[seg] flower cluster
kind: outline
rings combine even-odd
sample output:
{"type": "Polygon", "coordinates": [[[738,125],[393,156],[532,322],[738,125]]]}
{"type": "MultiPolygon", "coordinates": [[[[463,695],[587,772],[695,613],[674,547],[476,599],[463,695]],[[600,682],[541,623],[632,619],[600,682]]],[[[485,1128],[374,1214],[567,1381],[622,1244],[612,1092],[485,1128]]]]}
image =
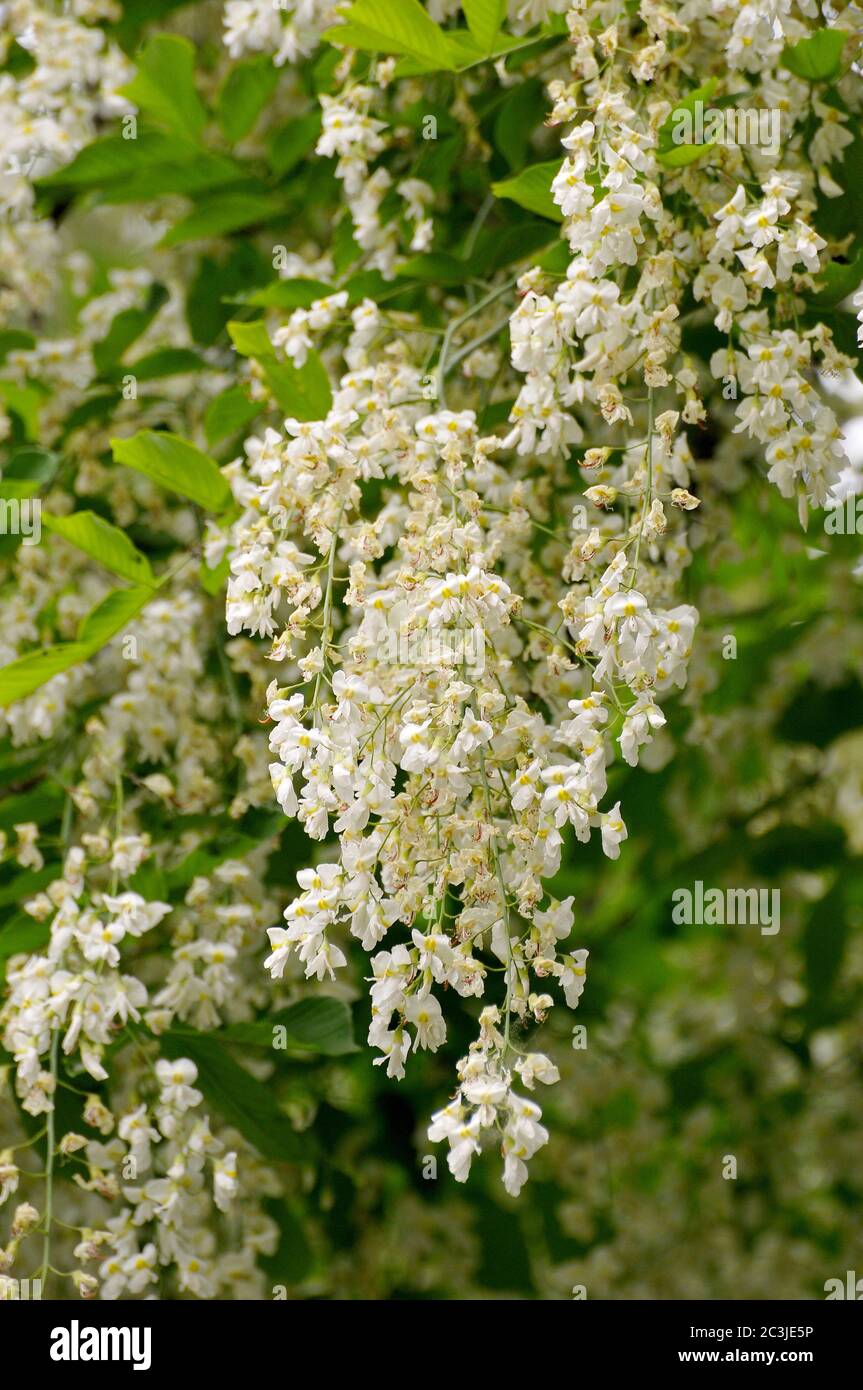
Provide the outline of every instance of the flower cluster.
{"type": "MultiPolygon", "coordinates": [[[[341,375],[327,416],[251,440],[231,483],[243,514],[234,527],[227,627],[273,638],[271,657],[292,673],[268,689],[273,783],[278,802],[316,841],[337,833],[340,859],[303,872],[284,928],[271,928],[268,966],[277,979],[295,955],[310,978],[325,979],[346,965],[341,923],[372,953],[372,1043],[392,1075],[401,1076],[411,1050],[440,1047],[447,1036],[440,989],[484,996],[491,970],[502,973],[504,1034],[492,1030],[459,1072],[470,1078],[431,1133],[451,1138],[458,1177],[498,1112],[490,1103],[468,1117],[470,1096],[487,1084],[507,1114],[513,1017],[519,1026],[542,1020],[554,1001],[542,981],[566,982],[579,967],[565,946],[573,921],[542,882],[558,873],[565,834],[586,842],[597,829],[611,858],[627,834],[619,804],[603,809],[615,748],[631,767],[667,721],[660,700],[684,686],[698,613],[674,594],[690,558],[683,515],[700,506],[689,427],[705,428],[704,382],[687,351],[680,318],[686,297],[712,303],[716,328],[735,337],[709,360],[713,375],[743,393],[736,427],[763,443],[771,481],[804,507],[824,505],[842,457],[837,420],[811,383],[811,366],[847,367],[822,324],[803,333],[781,325],[782,297],[813,287],[827,241],[813,229],[812,165],[761,172],[755,198],[742,181],[720,205],[711,174],[664,172],[661,132],[670,104],[641,95],[670,71],[669,33],[684,28],[651,8],[646,47],[624,51],[620,20],[597,36],[591,5],[568,11],[571,76],[549,81],[550,125],[562,127],[563,160],[550,185],[569,255],[557,274],[539,265],[494,288],[450,323],[437,354],[436,411],[424,411],[424,325],[401,313],[395,340],[379,307],[342,289],[297,311],[271,335],[299,369],[315,346],[341,375]],[[515,398],[503,433],[483,431],[469,399],[472,372],[497,338],[508,326],[515,398]],[[513,287],[518,298],[506,321],[493,318],[513,287]],[[696,211],[695,229],[680,208],[687,197],[696,211]],[[666,183],[681,190],[676,204],[664,195],[666,183]]],[[[411,196],[387,159],[386,106],[369,87],[349,80],[343,92],[323,96],[319,156],[337,156],[357,240],[370,266],[393,276],[399,223],[377,217],[389,188],[411,196]]],[[[754,7],[732,22],[726,56],[734,67],[760,32],[754,7]]],[[[504,1154],[537,1147],[504,1126],[504,1154]]],[[[843,143],[823,136],[818,162],[841,158],[843,143]]],[[[520,1187],[521,1170],[507,1157],[506,1183],[520,1187]]],[[[707,40],[692,14],[695,48],[707,40]]],[[[431,204],[416,191],[416,217],[431,204]]]]}
{"type": "MultiPolygon", "coordinates": [[[[0,647],[0,783],[12,789],[0,832],[1,1063],[17,1105],[0,1138],[0,1204],[31,1180],[46,1183],[42,1208],[21,1199],[0,1257],[2,1278],[43,1238],[42,1274],[59,1279],[50,1249],[65,1240],[82,1296],[260,1296],[282,1243],[267,1198],[323,1216],[329,1184],[312,1184],[303,1133],[319,1105],[351,1090],[344,1076],[281,1065],[273,1029],[301,1053],[352,1051],[348,1003],[357,999],[377,1068],[361,1084],[430,1077],[425,1119],[460,1184],[484,1149],[499,1147],[505,1193],[519,1195],[531,1164],[558,1164],[536,1095],[563,1078],[561,1110],[574,1107],[559,1045],[582,998],[602,895],[584,887],[605,858],[640,903],[637,786],[684,749],[670,795],[677,839],[695,854],[710,843],[710,801],[688,818],[687,766],[764,732],[799,659],[812,681],[853,673],[858,636],[843,644],[814,608],[781,610],[790,653],[755,691],[718,697],[717,640],[753,594],[722,596],[741,527],[762,569],[830,558],[795,534],[816,509],[854,501],[863,473],[845,457],[843,399],[863,336],[852,184],[860,160],[859,7],[836,3],[825,41],[815,0],[609,4],[604,0],[510,0],[506,7],[231,0],[222,7],[181,6],[162,32],[115,0],[11,0],[0,7],[0,123],[9,164],[0,201],[0,580],[7,609],[0,647]],[[676,146],[674,116],[701,99],[779,117],[779,142],[676,146]],[[13,524],[19,503],[39,504],[43,535],[26,545],[13,524]],[[765,558],[764,536],[789,513],[787,544],[765,558]],[[486,34],[486,7],[504,17],[503,33],[486,34]],[[445,1055],[457,1073],[446,1103],[445,1055]]],[[[857,847],[863,782],[854,743],[834,745],[820,770],[784,751],[720,806],[767,834],[777,799],[811,774],[802,807],[814,820],[832,790],[839,824],[857,847]]],[[[644,1030],[672,1060],[691,1017],[684,997],[653,1007],[644,1030]]]]}

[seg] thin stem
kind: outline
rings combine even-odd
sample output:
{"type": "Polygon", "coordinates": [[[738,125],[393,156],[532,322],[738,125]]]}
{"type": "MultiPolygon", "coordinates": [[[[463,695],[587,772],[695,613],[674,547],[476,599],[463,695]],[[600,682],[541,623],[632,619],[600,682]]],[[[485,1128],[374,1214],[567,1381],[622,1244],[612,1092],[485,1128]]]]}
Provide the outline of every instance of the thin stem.
{"type": "MultiPolygon", "coordinates": [[[[53,1174],[55,1151],[55,1114],[52,1091],[52,1105],[47,1115],[46,1132],[46,1146],[47,1152],[45,1180],[46,1184],[45,1213],[45,1225],[43,1243],[42,1267],[39,1278],[44,1286],[50,1266],[50,1260],[53,1206],[53,1174]]],[[[59,1025],[53,1034],[51,1047],[50,1072],[56,1083],[58,1065],[59,1025]]]]}
{"type": "Polygon", "coordinates": [[[510,1032],[511,1006],[514,970],[514,964],[510,931],[507,895],[497,845],[497,835],[493,817],[490,788],[487,775],[484,750],[481,744],[479,748],[481,777],[484,789],[487,816],[491,835],[491,847],[497,877],[502,899],[503,924],[507,942],[507,982],[505,1008],[504,1033],[505,1052],[510,1046],[510,1032]]]}
{"type": "Polygon", "coordinates": [[[648,395],[648,426],[647,449],[647,473],[644,496],[633,562],[633,572],[629,587],[633,588],[637,579],[641,541],[647,514],[652,502],[653,476],[653,435],[654,413],[654,392],[651,386],[648,395]]]}
{"type": "Polygon", "coordinates": [[[463,254],[463,260],[469,260],[475,246],[477,238],[489,214],[495,205],[495,198],[492,194],[488,194],[479,209],[475,217],[466,239],[463,254]]]}
{"type": "Polygon", "coordinates": [[[442,407],[446,409],[445,388],[445,378],[452,364],[449,359],[450,350],[453,338],[460,328],[474,316],[493,303],[515,285],[518,277],[513,277],[502,285],[491,291],[462,315],[451,321],[447,328],[439,357],[436,380],[438,401],[442,407]]]}
{"type": "MultiPolygon", "coordinates": [[[[322,660],[325,665],[331,634],[330,626],[336,552],[339,539],[339,529],[345,505],[345,499],[343,499],[333,531],[327,566],[327,585],[324,598],[324,606],[322,620],[322,631],[321,646],[322,660]]],[[[312,707],[316,713],[322,672],[318,671],[313,692],[312,707]]]]}
{"type": "Polygon", "coordinates": [[[472,339],[450,358],[448,366],[448,371],[453,369],[464,359],[489,340],[496,338],[501,331],[508,326],[510,319],[509,314],[483,333],[472,339]]]}

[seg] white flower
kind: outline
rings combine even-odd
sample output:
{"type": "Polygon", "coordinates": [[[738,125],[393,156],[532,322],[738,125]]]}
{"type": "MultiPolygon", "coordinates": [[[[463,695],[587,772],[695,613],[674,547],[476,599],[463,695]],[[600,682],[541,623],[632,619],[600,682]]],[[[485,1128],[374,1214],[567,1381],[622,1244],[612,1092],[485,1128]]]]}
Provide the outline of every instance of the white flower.
{"type": "Polygon", "coordinates": [[[418,995],[411,996],[405,1003],[405,1019],[416,1028],[414,1048],[423,1048],[435,1051],[446,1041],[446,1027],[439,1001],[430,992],[422,997],[418,995]]]}
{"type": "Polygon", "coordinates": [[[531,1053],[518,1059],[515,1064],[515,1069],[528,1089],[533,1090],[537,1082],[545,1084],[552,1084],[560,1080],[560,1074],[558,1068],[545,1055],[538,1053],[531,1053]]]}
{"type": "Polygon", "coordinates": [[[213,1186],[214,1200],[218,1208],[222,1211],[229,1210],[231,1204],[238,1194],[237,1154],[233,1151],[215,1160],[213,1166],[213,1186]]]}
{"type": "Polygon", "coordinates": [[[160,1060],[156,1063],[156,1075],[161,1087],[160,1103],[165,1107],[181,1113],[200,1104],[203,1096],[193,1085],[197,1078],[197,1067],[190,1059],[181,1058],[174,1061],[160,1060]]]}
{"type": "Polygon", "coordinates": [[[603,852],[611,859],[618,859],[620,854],[620,843],[627,838],[628,832],[620,814],[620,802],[617,802],[613,808],[601,816],[601,835],[603,852]]]}

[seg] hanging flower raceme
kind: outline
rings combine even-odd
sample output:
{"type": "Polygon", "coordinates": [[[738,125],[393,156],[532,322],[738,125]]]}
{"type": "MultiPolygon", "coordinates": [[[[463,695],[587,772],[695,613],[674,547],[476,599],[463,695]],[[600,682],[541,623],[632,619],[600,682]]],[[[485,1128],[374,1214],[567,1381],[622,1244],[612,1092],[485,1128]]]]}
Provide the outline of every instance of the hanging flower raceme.
{"type": "MultiPolygon", "coordinates": [[[[1,497],[0,774],[15,798],[0,835],[4,906],[0,1036],[15,1115],[0,1137],[0,1205],[32,1179],[46,1185],[42,1207],[20,1198],[0,1260],[0,1283],[39,1233],[46,1279],[62,1224],[81,1296],[262,1296],[280,1240],[266,1200],[302,1205],[313,1188],[303,1132],[338,1084],[279,1065],[270,1019],[298,1049],[327,1051],[353,990],[365,994],[368,1045],[387,1078],[424,1075],[416,1052],[462,1054],[448,1088],[434,1063],[425,1120],[459,1184],[485,1149],[498,1148],[506,1192],[518,1196],[533,1160],[554,1163],[542,1088],[577,1091],[578,1060],[555,1050],[556,1019],[579,1008],[601,911],[581,869],[609,859],[618,882],[652,868],[636,839],[633,785],[670,764],[677,739],[692,753],[767,730],[799,649],[737,711],[708,701],[719,622],[753,595],[727,597],[721,553],[735,527],[790,513],[794,547],[819,508],[841,518],[863,489],[863,471],[844,456],[842,391],[863,340],[854,180],[860,157],[860,7],[837,0],[827,26],[813,0],[612,4],[605,0],[509,0],[505,6],[288,0],[181,6],[166,30],[111,0],[12,0],[0,6],[0,124],[9,165],[0,198],[0,449],[1,497]]],[[[861,800],[855,758],[836,748],[811,800],[835,783],[852,843],[861,800]]],[[[844,647],[828,613],[799,670],[853,672],[858,633],[844,647]]],[[[686,1007],[660,1000],[653,1020],[670,1052],[688,1025],[686,1007]]],[[[773,828],[773,786],[793,787],[791,756],[767,773],[758,832],[773,828]]],[[[677,832],[694,854],[705,847],[679,807],[677,832]]],[[[749,815],[764,788],[747,786],[729,820],[749,815]]]]}
{"type": "MultiPolygon", "coordinates": [[[[582,989],[585,952],[572,949],[573,914],[547,887],[561,866],[564,843],[598,836],[613,859],[628,835],[619,803],[608,806],[608,769],[618,757],[633,767],[668,721],[662,702],[684,685],[699,614],[676,592],[689,558],[684,514],[699,507],[698,472],[686,426],[703,427],[707,414],[680,326],[685,298],[713,305],[717,330],[735,335],[709,362],[714,375],[741,386],[737,428],[764,445],[770,479],[802,505],[823,506],[841,458],[836,420],[808,379],[817,352],[839,361],[825,331],[779,328],[762,299],[775,286],[812,284],[826,241],[812,229],[812,168],[778,171],[757,153],[758,188],[739,183],[729,201],[709,175],[667,173],[660,154],[669,104],[644,93],[670,91],[669,19],[651,11],[652,47],[617,49],[625,19],[597,36],[593,5],[568,11],[571,77],[553,75],[548,87],[550,123],[561,127],[562,163],[549,185],[569,257],[553,276],[540,265],[492,289],[451,321],[437,355],[434,411],[424,408],[428,346],[421,321],[402,312],[395,340],[376,306],[340,291],[295,312],[271,337],[298,369],[315,343],[340,376],[326,415],[250,441],[232,483],[243,514],[233,530],[228,628],[273,637],[271,657],[291,674],[268,688],[272,782],[280,805],[315,841],[338,835],[339,857],[300,874],[284,927],[271,927],[268,969],[279,979],[295,957],[308,977],[331,981],[346,964],[349,935],[371,954],[371,1043],[391,1076],[402,1077],[413,1050],[438,1048],[446,1038],[446,991],[488,998],[480,1043],[460,1065],[458,1099],[436,1117],[430,1134],[450,1140],[452,1171],[462,1180],[487,1131],[501,1135],[507,1187],[518,1191],[528,1158],[545,1141],[537,1107],[512,1092],[525,1028],[543,1019],[561,990],[573,1008],[582,989]],[[500,432],[481,429],[467,365],[509,328],[510,357],[488,369],[515,387],[508,425],[500,432]],[[675,180],[697,210],[696,229],[663,189],[675,180]],[[511,295],[508,325],[494,319],[511,295]]],[[[359,243],[388,278],[398,255],[398,223],[371,215],[392,182],[387,161],[399,100],[352,83],[324,98],[318,156],[336,156],[359,243]]],[[[400,181],[414,220],[433,211],[424,187],[400,181]]],[[[736,16],[727,35],[732,64],[747,26],[736,16]]],[[[550,1082],[555,1069],[537,1064],[526,1072],[550,1082]]]]}

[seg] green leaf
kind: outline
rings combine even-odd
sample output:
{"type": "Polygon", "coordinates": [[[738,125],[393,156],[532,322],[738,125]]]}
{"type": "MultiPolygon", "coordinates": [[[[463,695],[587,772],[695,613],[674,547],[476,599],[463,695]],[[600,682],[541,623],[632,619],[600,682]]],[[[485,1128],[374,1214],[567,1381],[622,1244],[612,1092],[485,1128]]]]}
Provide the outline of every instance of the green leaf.
{"type": "MultiPolygon", "coordinates": [[[[537,252],[551,246],[562,263],[560,270],[564,273],[572,257],[567,241],[561,239],[557,226],[545,219],[536,218],[480,234],[466,268],[465,274],[481,279],[486,279],[497,270],[530,258],[533,264],[540,264],[537,252]]],[[[556,265],[548,268],[558,269],[556,265]]]]}
{"type": "Polygon", "coordinates": [[[30,653],[0,669],[0,706],[6,706],[25,697],[58,674],[93,655],[154,596],[154,588],[142,586],[126,590],[113,590],[83,619],[75,642],[59,644],[30,653]]]}
{"type": "Polygon", "coordinates": [[[357,1050],[353,1035],[350,1010],[345,1002],[327,997],[304,999],[266,1018],[253,1022],[230,1025],[220,1031],[220,1036],[251,1046],[274,1047],[275,1029],[284,1029],[285,1039],[289,1048],[307,1049],[328,1056],[343,1055],[357,1050]]]}
{"type": "Polygon", "coordinates": [[[96,560],[110,571],[137,584],[154,585],[155,581],[149,561],[134,545],[125,533],[96,513],[88,510],[78,511],[66,516],[54,516],[42,511],[41,516],[43,527],[59,535],[96,560]]]}
{"type": "Polygon", "coordinates": [[[300,1161],[309,1155],[311,1141],[294,1129],[288,1117],[279,1107],[269,1086],[258,1080],[233,1059],[223,1043],[214,1036],[176,1027],[163,1034],[160,1041],[163,1053],[170,1059],[189,1058],[198,1068],[197,1084],[210,1106],[217,1110],[228,1124],[234,1126],[262,1156],[275,1160],[300,1161]]]}
{"type": "Polygon", "coordinates": [[[807,303],[817,307],[834,308],[856,291],[863,281],[863,246],[853,261],[848,263],[830,262],[819,272],[816,283],[819,287],[816,293],[807,296],[807,303]]]}
{"type": "Polygon", "coordinates": [[[561,166],[559,160],[531,165],[512,178],[492,183],[491,187],[495,197],[507,199],[532,212],[558,222],[562,222],[563,217],[559,207],[554,202],[551,191],[551,185],[561,166]]]}
{"type": "Polygon", "coordinates": [[[322,37],[335,45],[358,49],[366,52],[405,55],[433,63],[435,69],[453,70],[455,66],[453,52],[443,31],[429,16],[418,0],[357,0],[341,13],[347,23],[325,30],[322,37]]]}
{"type": "Polygon", "coordinates": [[[271,169],[280,177],[294,169],[308,153],[317,140],[321,129],[321,114],[316,110],[293,120],[270,136],[268,148],[268,156],[271,169]]]}
{"type": "Polygon", "coordinates": [[[271,307],[292,310],[296,308],[308,308],[316,300],[334,293],[334,287],[324,282],[306,278],[294,278],[276,281],[259,289],[250,292],[232,302],[239,302],[258,307],[271,307]]]}
{"type": "Polygon", "coordinates": [[[212,400],[205,411],[204,426],[208,443],[211,447],[241,430],[255,418],[263,408],[260,402],[250,401],[241,386],[234,386],[212,400]]]}
{"type": "Polygon", "coordinates": [[[5,329],[0,332],[0,364],[6,359],[10,351],[27,350],[32,349],[37,341],[33,335],[25,331],[17,329],[5,329]]]}
{"type": "Polygon", "coordinates": [[[210,370],[210,366],[199,354],[188,348],[169,348],[155,350],[128,364],[124,371],[133,376],[140,382],[210,370]]]}
{"type": "Polygon", "coordinates": [[[36,789],[16,795],[6,796],[0,804],[0,829],[9,832],[15,824],[32,821],[40,825],[46,824],[60,818],[67,794],[59,784],[45,780],[36,789]]]}
{"type": "Polygon", "coordinates": [[[259,1257],[258,1262],[265,1273],[272,1287],[281,1284],[287,1285],[300,1282],[313,1270],[315,1260],[314,1251],[305,1232],[301,1215],[297,1208],[297,1204],[283,1199],[265,1199],[262,1204],[265,1212],[279,1226],[280,1238],[278,1247],[273,1255],[259,1257]]]}
{"type": "Polygon", "coordinates": [[[226,554],[216,567],[211,569],[203,560],[199,567],[198,575],[201,586],[208,595],[215,596],[225,588],[230,574],[230,557],[226,554]]]}
{"type": "Polygon", "coordinates": [[[263,320],[257,319],[251,322],[245,322],[234,320],[228,323],[229,334],[236,350],[242,355],[262,362],[275,357],[275,351],[263,320]]]}
{"type": "Polygon", "coordinates": [[[0,741],[0,787],[7,787],[12,784],[21,784],[47,771],[50,765],[54,767],[58,744],[63,736],[59,736],[56,740],[40,741],[39,745],[15,747],[8,736],[0,741]]]}
{"type": "Polygon", "coordinates": [[[849,932],[844,892],[841,879],[814,905],[803,932],[803,948],[806,982],[809,995],[808,1010],[818,1014],[829,1004],[831,994],[839,974],[848,942],[849,932]]]}
{"type": "Polygon", "coordinates": [[[706,106],[714,96],[718,84],[717,79],[711,77],[702,85],[691,90],[673,109],[659,130],[657,141],[657,159],[665,166],[671,168],[684,167],[693,162],[713,146],[714,142],[698,143],[679,143],[675,138],[682,114],[694,119],[696,106],[700,103],[706,106]]]}
{"type": "Polygon", "coordinates": [[[199,149],[199,164],[189,163],[185,159],[149,167],[140,176],[136,175],[110,183],[99,197],[101,201],[111,204],[128,204],[149,201],[170,194],[178,194],[192,198],[214,192],[227,186],[245,182],[248,176],[240,167],[221,157],[206,155],[199,149]]]}
{"type": "Polygon", "coordinates": [[[216,105],[217,119],[228,141],[235,142],[243,138],[253,129],[265,105],[272,95],[278,82],[279,73],[270,56],[266,55],[249,59],[234,65],[220,91],[216,105]]]}
{"type": "Polygon", "coordinates": [[[225,156],[204,151],[195,143],[160,131],[138,130],[134,139],[116,135],[100,138],[80,151],[74,160],[36,184],[40,192],[59,195],[98,189],[103,200],[110,202],[131,202],[144,200],[170,193],[190,194],[234,182],[245,177],[242,166],[225,156]]]}
{"type": "Polygon", "coordinates": [[[528,157],[531,137],[537,128],[541,126],[547,105],[543,86],[536,78],[518,81],[505,96],[499,107],[494,123],[494,142],[512,169],[517,170],[523,167],[528,157]]]}
{"type": "Polygon", "coordinates": [[[126,309],[115,316],[106,336],[93,349],[93,360],[99,372],[103,376],[118,363],[127,349],[145,331],[168,298],[168,291],[160,284],[153,284],[150,289],[147,301],[143,307],[126,309]]]}
{"type": "Polygon", "coordinates": [[[0,906],[16,905],[39,892],[59,876],[60,868],[58,863],[44,865],[41,869],[30,869],[18,874],[0,887],[0,906]]]}
{"type": "MultiPolygon", "coordinates": [[[[445,36],[449,50],[451,70],[462,72],[506,54],[512,50],[523,47],[524,39],[499,33],[488,50],[484,50],[469,29],[446,30],[445,36]]],[[[440,70],[441,64],[434,59],[403,56],[397,61],[394,76],[401,78],[425,74],[440,70]]]]}
{"type": "MultiPolygon", "coordinates": [[[[3,479],[0,483],[0,499],[7,501],[17,500],[21,501],[35,497],[40,490],[39,484],[32,480],[9,480],[3,479]]],[[[5,542],[11,539],[16,539],[16,531],[14,527],[10,529],[7,520],[6,529],[0,532],[0,538],[5,542]]],[[[35,518],[35,510],[29,514],[35,518]]],[[[35,520],[31,529],[35,530],[35,520]]]]}
{"type": "Polygon", "coordinates": [[[441,252],[430,252],[411,257],[396,268],[396,275],[400,278],[415,279],[425,283],[446,285],[453,284],[464,284],[468,272],[464,262],[451,255],[441,252]]]}
{"type": "Polygon", "coordinates": [[[815,216],[815,227],[819,234],[829,241],[842,242],[846,237],[853,238],[848,254],[851,259],[863,245],[863,126],[855,115],[844,126],[853,136],[852,142],[841,151],[841,156],[830,162],[830,175],[843,190],[842,197],[829,197],[817,191],[818,206],[815,216]]]}
{"type": "Polygon", "coordinates": [[[232,242],[225,258],[221,261],[205,254],[199,258],[197,270],[188,287],[186,298],[186,317],[194,341],[201,346],[212,346],[223,334],[231,312],[225,301],[228,297],[248,293],[253,288],[268,283],[273,272],[270,258],[263,258],[253,246],[250,239],[241,238],[232,242]]]}
{"type": "MultiPolygon", "coordinates": [[[[5,959],[17,954],[31,954],[39,951],[50,941],[50,926],[47,922],[41,923],[22,913],[11,919],[0,931],[0,960],[5,959]]],[[[16,881],[14,902],[20,895],[20,885],[16,881]]],[[[58,876],[55,869],[52,874],[52,878],[58,876]]]]}
{"type": "Polygon", "coordinates": [[[39,414],[46,395],[45,390],[32,383],[24,385],[11,381],[0,381],[0,398],[9,410],[19,417],[26,439],[34,442],[38,439],[40,431],[39,414]]]}
{"type": "Polygon", "coordinates": [[[391,287],[392,282],[385,279],[379,270],[359,270],[340,286],[348,293],[348,302],[351,307],[362,302],[366,298],[378,298],[387,294],[391,287]]]}
{"type": "Polygon", "coordinates": [[[162,869],[150,859],[138,868],[128,881],[128,888],[149,900],[156,900],[165,901],[168,893],[166,878],[162,869]]]}
{"type": "Polygon", "coordinates": [[[470,30],[483,52],[490,51],[506,16],[507,0],[462,0],[462,7],[470,30]]]}
{"type": "Polygon", "coordinates": [[[278,405],[287,417],[305,421],[324,419],[330,408],[332,398],[327,374],[317,354],[310,351],[302,368],[295,368],[291,362],[278,360],[263,321],[259,320],[251,323],[232,321],[226,326],[236,349],[241,355],[253,358],[261,365],[265,379],[278,405]]]}
{"type": "Polygon", "coordinates": [[[801,318],[802,325],[806,328],[825,327],[830,330],[834,343],[838,350],[857,362],[856,370],[858,377],[863,369],[863,349],[859,346],[857,337],[858,323],[854,314],[846,311],[820,306],[813,310],[808,310],[801,318]]]}
{"type": "Polygon", "coordinates": [[[89,656],[96,652],[134,617],[155,595],[153,586],[140,586],[134,588],[112,590],[86,615],[79,626],[76,645],[83,644],[89,656]]]}
{"type": "Polygon", "coordinates": [[[37,491],[52,480],[59,465],[59,456],[53,451],[36,446],[24,446],[14,451],[3,469],[3,484],[13,481],[27,482],[33,485],[33,490],[37,491]]]}
{"type": "Polygon", "coordinates": [[[133,104],[179,135],[194,141],[199,138],[206,122],[206,111],[194,85],[195,46],[188,40],[175,35],[157,34],[150,38],[139,54],[136,76],[120,90],[133,104]]]}
{"type": "Polygon", "coordinates": [[[671,168],[687,167],[715,146],[715,142],[710,141],[699,144],[686,144],[674,145],[671,149],[665,150],[657,149],[657,159],[663,166],[671,168]]]}
{"type": "Polygon", "coordinates": [[[13,37],[4,55],[4,60],[0,66],[0,70],[17,79],[28,76],[32,73],[36,66],[36,61],[13,37]]]}
{"type": "Polygon", "coordinates": [[[27,654],[0,668],[0,707],[5,707],[28,696],[35,690],[57,675],[84,660],[91,654],[89,647],[81,642],[59,644],[27,654]]]}
{"type": "Polygon", "coordinates": [[[185,217],[168,230],[159,245],[169,247],[192,241],[212,238],[260,223],[268,222],[285,211],[284,199],[265,192],[217,192],[202,201],[185,217]]]}
{"type": "MultiPolygon", "coordinates": [[[[71,161],[53,173],[37,181],[36,186],[39,190],[62,189],[83,189],[101,187],[118,179],[124,179],[145,169],[177,158],[178,148],[176,139],[161,132],[141,131],[131,140],[119,135],[104,136],[83,147],[71,161]]],[[[189,155],[201,153],[193,144],[188,147],[189,155]]]]}
{"type": "Polygon", "coordinates": [[[848,35],[844,31],[826,28],[819,30],[809,38],[783,49],[782,64],[796,76],[809,81],[829,81],[840,73],[843,48],[848,35]]]}
{"type": "Polygon", "coordinates": [[[232,502],[231,490],[214,460],[183,439],[170,433],[146,430],[126,439],[111,439],[113,459],[146,475],[161,485],[190,499],[205,509],[217,512],[225,510],[232,502]]]}
{"type": "Polygon", "coordinates": [[[658,144],[661,149],[673,147],[674,143],[674,135],[675,117],[684,112],[694,117],[697,104],[701,103],[705,105],[710,102],[716,91],[718,83],[716,78],[710,77],[704,84],[690,90],[674,107],[659,130],[658,135],[658,144]]]}
{"type": "Polygon", "coordinates": [[[337,277],[342,277],[351,265],[358,261],[362,253],[360,248],[353,234],[353,223],[349,214],[345,213],[338,222],[333,233],[331,247],[334,272],[337,277]]]}

